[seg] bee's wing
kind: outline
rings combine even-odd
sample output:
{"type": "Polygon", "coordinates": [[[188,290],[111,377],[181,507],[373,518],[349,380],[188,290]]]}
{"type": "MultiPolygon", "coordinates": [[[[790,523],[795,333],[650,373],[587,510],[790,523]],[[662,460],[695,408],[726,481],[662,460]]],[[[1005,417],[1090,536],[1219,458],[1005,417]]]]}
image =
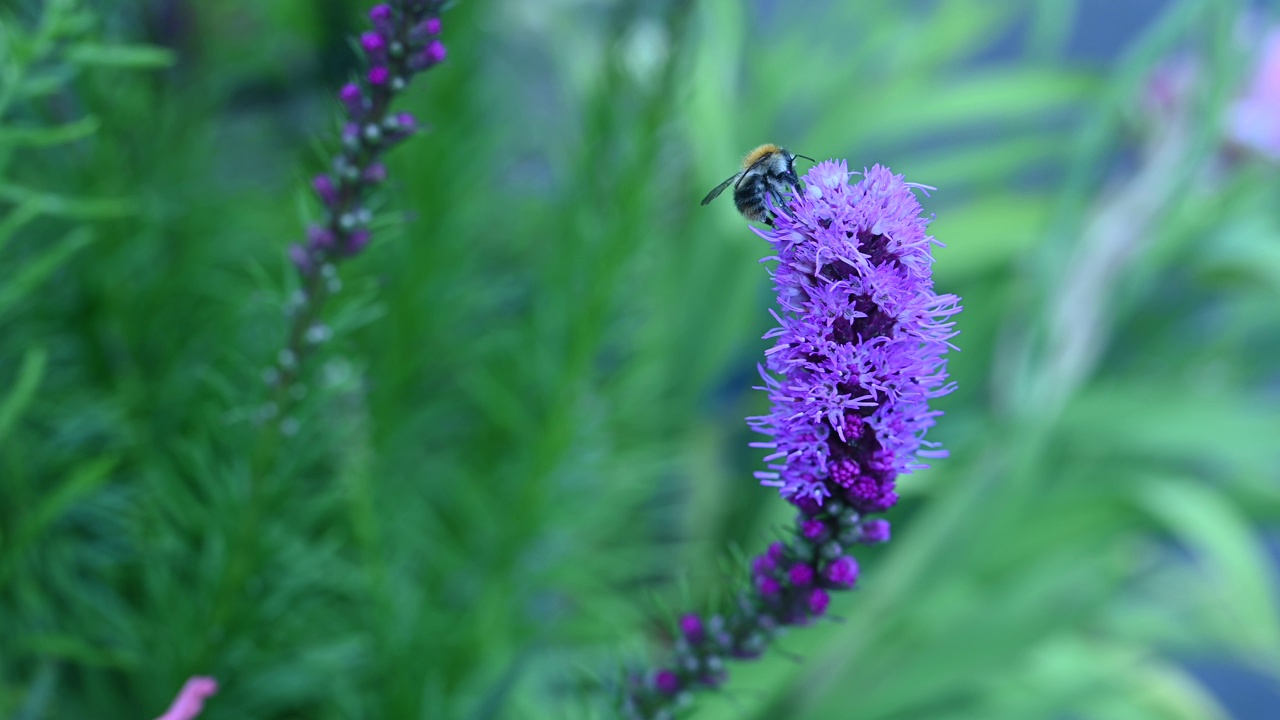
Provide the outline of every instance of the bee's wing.
{"type": "Polygon", "coordinates": [[[701,205],[707,205],[717,197],[731,184],[745,174],[740,171],[727,179],[721,183],[709,192],[706,197],[702,200],[701,205]]]}

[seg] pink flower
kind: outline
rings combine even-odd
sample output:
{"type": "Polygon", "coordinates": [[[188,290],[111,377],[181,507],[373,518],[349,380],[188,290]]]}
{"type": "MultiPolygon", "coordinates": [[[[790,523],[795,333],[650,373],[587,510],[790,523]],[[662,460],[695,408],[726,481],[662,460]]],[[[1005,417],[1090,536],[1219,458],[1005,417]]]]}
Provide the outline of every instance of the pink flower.
{"type": "Polygon", "coordinates": [[[203,707],[204,700],[217,692],[217,683],[214,678],[198,676],[188,679],[167,711],[156,720],[191,720],[199,715],[203,707]]]}
{"type": "Polygon", "coordinates": [[[1254,76],[1245,94],[1228,108],[1226,119],[1226,133],[1232,142],[1280,162],[1280,29],[1272,29],[1263,40],[1254,76]]]}

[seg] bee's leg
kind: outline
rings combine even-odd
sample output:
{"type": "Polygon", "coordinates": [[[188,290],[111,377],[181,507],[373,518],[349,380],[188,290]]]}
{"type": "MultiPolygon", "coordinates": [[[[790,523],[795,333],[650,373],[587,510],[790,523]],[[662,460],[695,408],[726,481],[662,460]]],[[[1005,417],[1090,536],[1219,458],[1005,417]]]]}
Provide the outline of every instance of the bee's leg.
{"type": "Polygon", "coordinates": [[[790,216],[794,217],[780,191],[775,189],[771,189],[770,192],[773,198],[775,206],[779,208],[790,216]]]}
{"type": "Polygon", "coordinates": [[[788,183],[791,187],[794,195],[798,198],[803,195],[803,188],[797,175],[793,172],[786,178],[788,183]]]}

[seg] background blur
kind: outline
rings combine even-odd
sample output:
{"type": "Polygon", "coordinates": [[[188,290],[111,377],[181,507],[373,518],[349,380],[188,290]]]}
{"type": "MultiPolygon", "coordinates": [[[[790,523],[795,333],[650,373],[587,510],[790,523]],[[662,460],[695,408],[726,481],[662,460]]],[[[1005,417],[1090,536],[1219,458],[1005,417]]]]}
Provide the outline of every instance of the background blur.
{"type": "Polygon", "coordinates": [[[696,204],[756,144],[775,141],[812,157],[885,164],[934,191],[937,289],[964,297],[946,416],[932,435],[953,453],[932,470],[901,479],[893,543],[864,551],[861,591],[833,599],[834,621],[791,633],[766,660],[735,666],[726,691],[701,700],[691,718],[918,718],[1280,718],[1280,534],[1280,135],[1278,59],[1270,86],[1254,78],[1275,6],[1223,1],[863,0],[859,2],[462,0],[443,19],[449,61],[421,77],[402,102],[432,129],[393,152],[372,248],[341,268],[344,287],[327,309],[336,336],[314,362],[307,396],[270,473],[256,477],[249,459],[263,420],[263,373],[283,341],[285,300],[296,284],[284,249],[319,212],[307,179],[324,168],[338,125],[335,89],[360,68],[348,38],[366,28],[364,1],[2,0],[0,17],[0,718],[154,718],[189,674],[214,674],[222,685],[203,718],[607,718],[595,686],[623,664],[658,656],[671,614],[718,603],[739,553],[759,552],[791,513],[750,475],[761,463],[743,419],[765,409],[755,382],[772,300],[763,243],[725,201],[696,204]]]}

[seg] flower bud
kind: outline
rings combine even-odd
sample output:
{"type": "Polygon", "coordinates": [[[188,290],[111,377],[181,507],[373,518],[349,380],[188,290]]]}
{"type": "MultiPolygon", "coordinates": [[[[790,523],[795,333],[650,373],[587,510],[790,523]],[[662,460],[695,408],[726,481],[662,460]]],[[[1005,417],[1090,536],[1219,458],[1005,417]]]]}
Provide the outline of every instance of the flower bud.
{"type": "Polygon", "coordinates": [[[859,567],[856,559],[850,556],[841,556],[825,568],[823,575],[827,583],[836,588],[849,588],[855,585],[859,575],[859,567]]]}

